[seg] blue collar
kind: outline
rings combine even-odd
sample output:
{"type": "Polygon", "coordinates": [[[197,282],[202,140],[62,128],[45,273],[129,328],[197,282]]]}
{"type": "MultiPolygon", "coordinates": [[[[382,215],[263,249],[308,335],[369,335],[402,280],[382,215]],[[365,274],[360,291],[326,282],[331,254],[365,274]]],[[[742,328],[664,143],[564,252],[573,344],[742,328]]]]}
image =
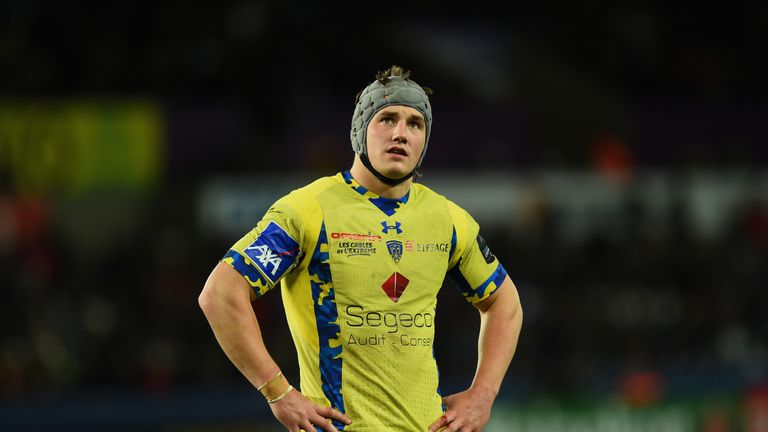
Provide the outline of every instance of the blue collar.
{"type": "Polygon", "coordinates": [[[345,181],[351,188],[362,196],[366,198],[380,210],[388,216],[393,216],[400,207],[408,202],[410,194],[410,190],[402,197],[398,199],[382,197],[372,192],[360,184],[354,179],[349,171],[345,171],[341,173],[345,181]]]}

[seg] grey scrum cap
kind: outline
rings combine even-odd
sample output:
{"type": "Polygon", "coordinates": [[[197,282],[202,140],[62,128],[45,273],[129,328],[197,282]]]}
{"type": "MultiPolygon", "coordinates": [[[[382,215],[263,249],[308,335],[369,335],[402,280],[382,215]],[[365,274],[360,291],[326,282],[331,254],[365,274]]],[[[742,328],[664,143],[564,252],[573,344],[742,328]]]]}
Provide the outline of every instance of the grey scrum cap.
{"type": "Polygon", "coordinates": [[[361,92],[358,98],[352,120],[350,135],[353,150],[359,155],[367,155],[366,135],[368,125],[375,114],[384,107],[391,105],[401,105],[411,107],[419,111],[424,117],[426,126],[425,145],[416,168],[420,167],[426,153],[432,122],[432,114],[429,99],[423,88],[412,80],[406,80],[399,76],[391,76],[383,83],[378,80],[374,81],[361,92]]]}

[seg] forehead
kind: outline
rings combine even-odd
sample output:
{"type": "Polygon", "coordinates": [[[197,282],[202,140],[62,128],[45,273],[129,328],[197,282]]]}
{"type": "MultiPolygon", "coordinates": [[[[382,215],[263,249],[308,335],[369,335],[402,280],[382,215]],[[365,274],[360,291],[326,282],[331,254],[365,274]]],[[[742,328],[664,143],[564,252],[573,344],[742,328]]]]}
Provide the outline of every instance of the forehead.
{"type": "Polygon", "coordinates": [[[376,116],[387,115],[397,115],[405,118],[416,117],[423,120],[423,116],[420,111],[412,107],[401,105],[388,105],[383,108],[376,113],[376,116]]]}

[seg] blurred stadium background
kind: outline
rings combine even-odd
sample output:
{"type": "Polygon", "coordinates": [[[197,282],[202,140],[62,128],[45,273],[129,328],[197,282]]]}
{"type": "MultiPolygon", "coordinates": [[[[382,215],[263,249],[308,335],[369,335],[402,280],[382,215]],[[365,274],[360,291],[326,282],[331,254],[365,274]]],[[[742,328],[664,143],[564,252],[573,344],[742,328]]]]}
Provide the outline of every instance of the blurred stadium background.
{"type": "MultiPolygon", "coordinates": [[[[706,431],[768,431],[768,152],[765,45],[768,8],[764,2],[730,7],[576,3],[549,12],[526,4],[496,10],[477,5],[447,14],[413,4],[355,7],[356,17],[340,6],[269,1],[228,1],[193,6],[184,2],[95,4],[12,1],[0,3],[0,282],[2,297],[0,360],[0,430],[279,431],[266,406],[221,353],[195,301],[207,275],[229,246],[253,225],[274,199],[315,177],[345,170],[353,160],[348,135],[354,95],[380,70],[395,62],[413,70],[415,80],[434,89],[435,126],[422,181],[470,210],[518,286],[526,313],[521,341],[487,431],[706,431]]],[[[436,348],[445,393],[469,385],[475,365],[476,315],[448,282],[439,299],[436,348]]],[[[298,374],[277,291],[255,304],[271,351],[295,383],[298,374]]]]}

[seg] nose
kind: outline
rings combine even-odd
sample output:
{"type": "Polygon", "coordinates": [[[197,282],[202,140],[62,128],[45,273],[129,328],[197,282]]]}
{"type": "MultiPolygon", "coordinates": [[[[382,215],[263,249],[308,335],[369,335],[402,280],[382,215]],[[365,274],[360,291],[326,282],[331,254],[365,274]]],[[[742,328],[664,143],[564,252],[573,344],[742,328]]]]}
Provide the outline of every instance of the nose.
{"type": "Polygon", "coordinates": [[[407,125],[405,120],[402,120],[397,123],[393,129],[393,134],[392,139],[397,142],[406,143],[407,141],[406,135],[407,125]]]}

